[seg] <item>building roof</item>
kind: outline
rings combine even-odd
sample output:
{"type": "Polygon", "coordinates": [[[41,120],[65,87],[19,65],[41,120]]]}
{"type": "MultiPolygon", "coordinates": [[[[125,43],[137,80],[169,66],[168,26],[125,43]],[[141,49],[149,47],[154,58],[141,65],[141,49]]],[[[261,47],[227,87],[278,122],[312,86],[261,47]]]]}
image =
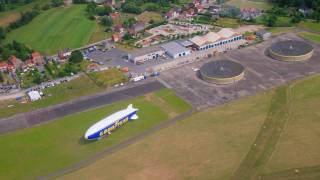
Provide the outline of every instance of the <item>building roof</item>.
{"type": "Polygon", "coordinates": [[[27,94],[32,102],[33,101],[40,99],[41,97],[40,93],[37,91],[31,91],[27,93],[27,94]]]}
{"type": "Polygon", "coordinates": [[[211,78],[229,78],[234,77],[239,75],[244,72],[244,67],[239,63],[225,59],[223,60],[211,61],[205,64],[200,68],[200,72],[201,74],[211,78]]]}
{"type": "Polygon", "coordinates": [[[175,41],[174,41],[161,45],[162,48],[164,48],[164,50],[170,54],[178,54],[184,52],[189,51],[189,50],[180,44],[175,41]]]}
{"type": "Polygon", "coordinates": [[[224,28],[219,31],[220,32],[214,33],[216,32],[210,32],[203,36],[196,36],[190,39],[189,41],[190,41],[198,46],[204,46],[202,45],[213,43],[221,39],[229,38],[235,35],[237,35],[236,31],[235,33],[231,28],[224,28]]]}
{"type": "Polygon", "coordinates": [[[161,47],[157,46],[149,46],[151,47],[142,48],[138,50],[131,53],[130,54],[131,56],[136,57],[141,56],[152,53],[159,51],[163,51],[163,49],[161,47]]]}
{"type": "Polygon", "coordinates": [[[309,44],[302,41],[296,40],[286,40],[282,41],[279,41],[274,43],[270,46],[270,50],[282,56],[299,56],[304,55],[311,52],[314,49],[312,45],[309,44]]]}

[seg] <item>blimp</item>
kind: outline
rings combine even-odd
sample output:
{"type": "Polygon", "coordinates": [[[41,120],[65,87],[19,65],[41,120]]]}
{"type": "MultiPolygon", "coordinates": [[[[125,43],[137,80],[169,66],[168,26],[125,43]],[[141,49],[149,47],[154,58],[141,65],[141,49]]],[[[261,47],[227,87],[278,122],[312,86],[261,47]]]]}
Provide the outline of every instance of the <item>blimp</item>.
{"type": "Polygon", "coordinates": [[[102,138],[103,136],[111,134],[111,132],[115,129],[120,127],[124,124],[129,121],[138,119],[138,117],[137,113],[138,109],[134,108],[132,104],[129,104],[127,108],[114,113],[99,121],[90,127],[86,132],[84,136],[85,139],[90,140],[94,140],[102,138]]]}

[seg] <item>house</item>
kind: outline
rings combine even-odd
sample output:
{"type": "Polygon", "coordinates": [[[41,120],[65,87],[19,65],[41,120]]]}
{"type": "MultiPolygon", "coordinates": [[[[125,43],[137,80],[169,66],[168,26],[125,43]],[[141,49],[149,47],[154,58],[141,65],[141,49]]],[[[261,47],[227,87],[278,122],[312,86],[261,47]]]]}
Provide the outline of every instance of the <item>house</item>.
{"type": "Polygon", "coordinates": [[[179,17],[180,15],[180,13],[178,9],[172,8],[174,9],[172,9],[165,14],[165,18],[169,20],[171,20],[179,17]]]}
{"type": "Polygon", "coordinates": [[[92,63],[88,65],[87,68],[87,72],[96,72],[100,70],[100,66],[99,65],[95,63],[92,63]]]}
{"type": "Polygon", "coordinates": [[[143,48],[133,52],[129,54],[128,55],[128,59],[132,62],[136,64],[141,64],[145,62],[150,60],[154,60],[159,58],[165,54],[164,50],[161,47],[157,46],[151,46],[149,47],[143,48]]]}
{"type": "Polygon", "coordinates": [[[240,18],[246,20],[251,20],[261,15],[262,13],[263,12],[259,9],[255,8],[242,8],[240,11],[240,18]]]}
{"type": "Polygon", "coordinates": [[[121,36],[117,33],[116,33],[112,35],[112,40],[113,42],[117,42],[121,40],[120,37],[121,36]]]}
{"type": "Polygon", "coordinates": [[[35,65],[36,64],[38,66],[43,66],[45,63],[44,59],[39,52],[34,52],[31,54],[31,58],[35,65]]]}
{"type": "Polygon", "coordinates": [[[129,28],[128,31],[130,34],[135,35],[139,32],[145,29],[147,25],[146,22],[142,21],[141,21],[137,22],[137,23],[132,26],[134,27],[129,28]]]}
{"type": "Polygon", "coordinates": [[[120,33],[124,33],[125,28],[124,28],[122,24],[119,24],[114,26],[114,31],[120,33]]]}
{"type": "Polygon", "coordinates": [[[8,69],[8,64],[6,62],[2,62],[1,60],[0,65],[0,71],[3,72],[7,71],[8,69]]]}
{"type": "Polygon", "coordinates": [[[29,68],[33,68],[35,65],[34,61],[31,59],[29,59],[25,61],[26,66],[29,68]]]}
{"type": "Polygon", "coordinates": [[[257,30],[256,35],[264,40],[269,39],[271,36],[272,35],[271,32],[266,31],[266,30],[263,29],[258,31],[257,30]]]}
{"type": "Polygon", "coordinates": [[[20,69],[22,66],[23,62],[15,56],[13,55],[9,57],[8,62],[11,66],[12,65],[15,69],[20,69]]]}
{"type": "Polygon", "coordinates": [[[121,14],[118,12],[113,12],[115,13],[111,13],[110,16],[112,19],[113,20],[119,18],[121,14]]]}
{"type": "Polygon", "coordinates": [[[70,57],[72,52],[68,49],[64,49],[64,50],[58,52],[58,56],[60,60],[62,60],[66,59],[70,57]]]}
{"type": "Polygon", "coordinates": [[[98,4],[102,4],[106,2],[108,0],[85,0],[88,2],[93,2],[98,4]]]}
{"type": "Polygon", "coordinates": [[[173,41],[162,45],[161,46],[169,56],[175,59],[176,58],[182,57],[191,54],[191,51],[175,41],[173,41]]]}

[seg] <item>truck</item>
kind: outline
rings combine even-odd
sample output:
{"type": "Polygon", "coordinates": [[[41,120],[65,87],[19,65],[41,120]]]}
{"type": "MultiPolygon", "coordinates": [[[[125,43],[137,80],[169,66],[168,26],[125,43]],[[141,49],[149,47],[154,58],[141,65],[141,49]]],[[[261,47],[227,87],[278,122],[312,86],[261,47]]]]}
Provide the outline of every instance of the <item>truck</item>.
{"type": "Polygon", "coordinates": [[[132,80],[135,82],[146,79],[146,76],[136,76],[138,77],[134,77],[132,80]]]}
{"type": "Polygon", "coordinates": [[[156,77],[160,75],[160,72],[152,72],[150,76],[152,77],[156,77]]]}

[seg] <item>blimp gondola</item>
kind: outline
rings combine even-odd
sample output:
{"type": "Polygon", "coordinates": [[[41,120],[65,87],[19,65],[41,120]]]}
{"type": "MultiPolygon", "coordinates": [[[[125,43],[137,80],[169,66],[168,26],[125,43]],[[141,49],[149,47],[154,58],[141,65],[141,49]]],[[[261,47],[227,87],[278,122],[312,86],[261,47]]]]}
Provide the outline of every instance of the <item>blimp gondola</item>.
{"type": "Polygon", "coordinates": [[[102,138],[104,136],[111,134],[112,131],[117,128],[120,127],[127,122],[133,120],[138,119],[137,113],[138,109],[134,108],[132,104],[130,104],[127,108],[114,113],[107,117],[99,121],[90,127],[86,132],[84,136],[86,140],[94,140],[102,138]]]}

